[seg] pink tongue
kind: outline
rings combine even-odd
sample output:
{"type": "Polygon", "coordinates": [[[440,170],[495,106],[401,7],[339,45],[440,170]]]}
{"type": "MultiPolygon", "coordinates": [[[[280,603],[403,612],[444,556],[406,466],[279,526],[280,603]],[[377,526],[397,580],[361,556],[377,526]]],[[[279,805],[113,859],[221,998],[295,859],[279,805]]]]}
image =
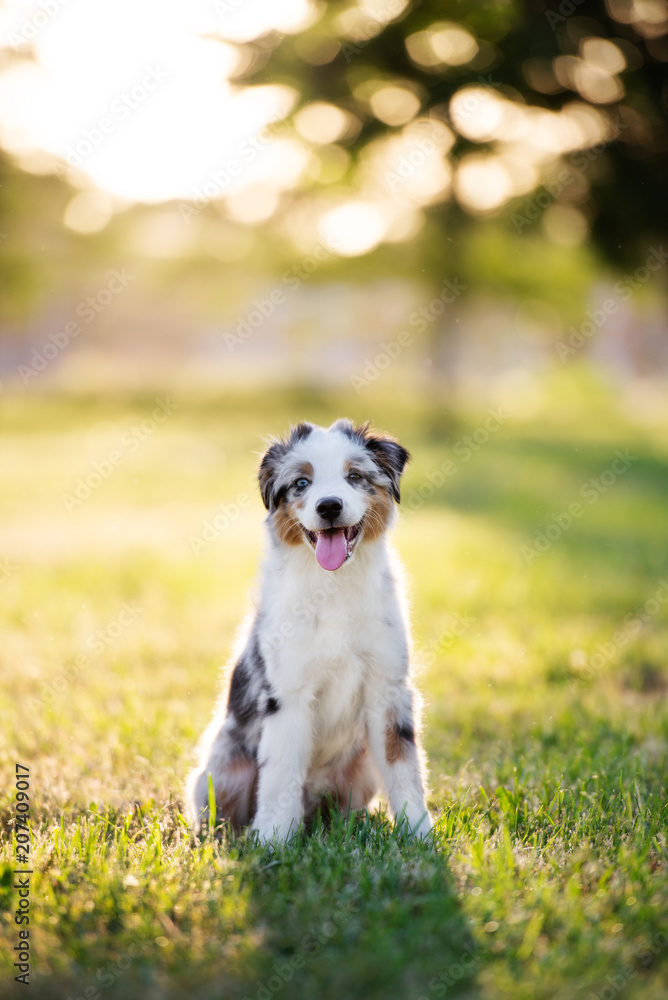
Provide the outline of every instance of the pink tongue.
{"type": "Polygon", "coordinates": [[[342,565],[346,558],[347,548],[344,530],[338,530],[334,531],[322,531],[318,533],[315,552],[316,558],[321,567],[327,570],[336,570],[342,565]]]}

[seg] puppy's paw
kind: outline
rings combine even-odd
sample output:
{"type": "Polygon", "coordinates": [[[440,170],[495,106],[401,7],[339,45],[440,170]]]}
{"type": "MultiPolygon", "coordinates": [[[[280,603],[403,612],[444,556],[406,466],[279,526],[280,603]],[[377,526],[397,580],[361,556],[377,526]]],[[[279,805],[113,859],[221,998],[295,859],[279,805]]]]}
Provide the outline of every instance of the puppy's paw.
{"type": "Polygon", "coordinates": [[[299,825],[299,819],[295,817],[291,817],[280,821],[277,820],[257,818],[253,825],[253,832],[257,837],[260,843],[265,846],[276,846],[287,842],[295,836],[299,825]]]}
{"type": "Polygon", "coordinates": [[[433,827],[433,820],[426,806],[424,812],[409,817],[404,813],[397,817],[396,823],[401,836],[413,840],[425,840],[429,835],[433,827]]]}
{"type": "Polygon", "coordinates": [[[427,810],[419,822],[415,826],[411,828],[411,834],[414,839],[424,840],[430,834],[434,826],[433,819],[428,810],[427,810]]]}

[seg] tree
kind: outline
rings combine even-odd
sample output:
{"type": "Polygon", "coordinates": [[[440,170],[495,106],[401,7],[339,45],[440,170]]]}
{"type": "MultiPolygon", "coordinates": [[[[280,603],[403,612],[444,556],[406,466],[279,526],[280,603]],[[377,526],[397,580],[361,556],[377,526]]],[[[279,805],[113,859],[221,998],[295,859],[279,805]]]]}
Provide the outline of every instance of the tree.
{"type": "Polygon", "coordinates": [[[498,216],[512,231],[521,232],[527,211],[547,218],[558,237],[589,228],[597,248],[613,263],[628,264],[664,235],[668,219],[665,61],[668,57],[668,6],[660,0],[643,5],[624,0],[563,0],[548,8],[531,0],[481,3],[390,0],[364,0],[357,6],[342,2],[320,3],[320,17],[297,35],[266,35],[243,47],[244,66],[238,79],[246,85],[281,81],[297,88],[300,97],[291,119],[296,131],[316,148],[326,166],[338,158],[346,171],[324,168],[320,178],[305,182],[296,198],[317,204],[346,184],[348,191],[370,191],[370,175],[401,223],[400,203],[420,221],[423,210],[437,222],[439,232],[460,231],[475,219],[498,216]],[[418,162],[431,143],[436,143],[428,170],[418,162]],[[332,107],[342,112],[338,130],[332,107]]]}

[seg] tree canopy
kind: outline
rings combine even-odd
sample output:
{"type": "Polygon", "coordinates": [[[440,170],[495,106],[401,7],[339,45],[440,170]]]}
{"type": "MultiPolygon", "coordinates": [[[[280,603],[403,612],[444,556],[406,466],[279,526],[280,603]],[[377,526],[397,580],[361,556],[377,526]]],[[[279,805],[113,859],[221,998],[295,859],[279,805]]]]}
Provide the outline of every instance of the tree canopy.
{"type": "MultiPolygon", "coordinates": [[[[479,218],[498,216],[517,234],[539,220],[556,242],[575,243],[589,231],[604,256],[620,265],[633,260],[665,232],[668,219],[665,61],[668,57],[668,5],[662,0],[609,0],[605,3],[566,0],[549,7],[533,2],[487,2],[479,4],[437,0],[362,0],[352,6],[348,0],[318,5],[308,28],[291,35],[269,34],[240,46],[239,84],[287,84],[300,94],[290,120],[296,134],[315,149],[321,167],[293,194],[291,225],[353,193],[381,205],[386,224],[381,241],[401,241],[420,231],[425,214],[436,220],[441,232],[450,232],[479,218]]],[[[340,224],[354,226],[362,217],[342,214],[340,224]]],[[[221,9],[222,37],[226,19],[221,9]]]]}

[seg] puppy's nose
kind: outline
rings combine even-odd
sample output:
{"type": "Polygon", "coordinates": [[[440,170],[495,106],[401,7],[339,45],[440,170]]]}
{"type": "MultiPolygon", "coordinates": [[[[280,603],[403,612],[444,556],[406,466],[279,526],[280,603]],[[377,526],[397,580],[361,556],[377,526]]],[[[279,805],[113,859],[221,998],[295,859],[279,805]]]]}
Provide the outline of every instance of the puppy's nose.
{"type": "Polygon", "coordinates": [[[332,522],[340,515],[343,508],[343,504],[342,500],[336,497],[326,497],[319,500],[316,505],[316,512],[322,517],[332,522]]]}

